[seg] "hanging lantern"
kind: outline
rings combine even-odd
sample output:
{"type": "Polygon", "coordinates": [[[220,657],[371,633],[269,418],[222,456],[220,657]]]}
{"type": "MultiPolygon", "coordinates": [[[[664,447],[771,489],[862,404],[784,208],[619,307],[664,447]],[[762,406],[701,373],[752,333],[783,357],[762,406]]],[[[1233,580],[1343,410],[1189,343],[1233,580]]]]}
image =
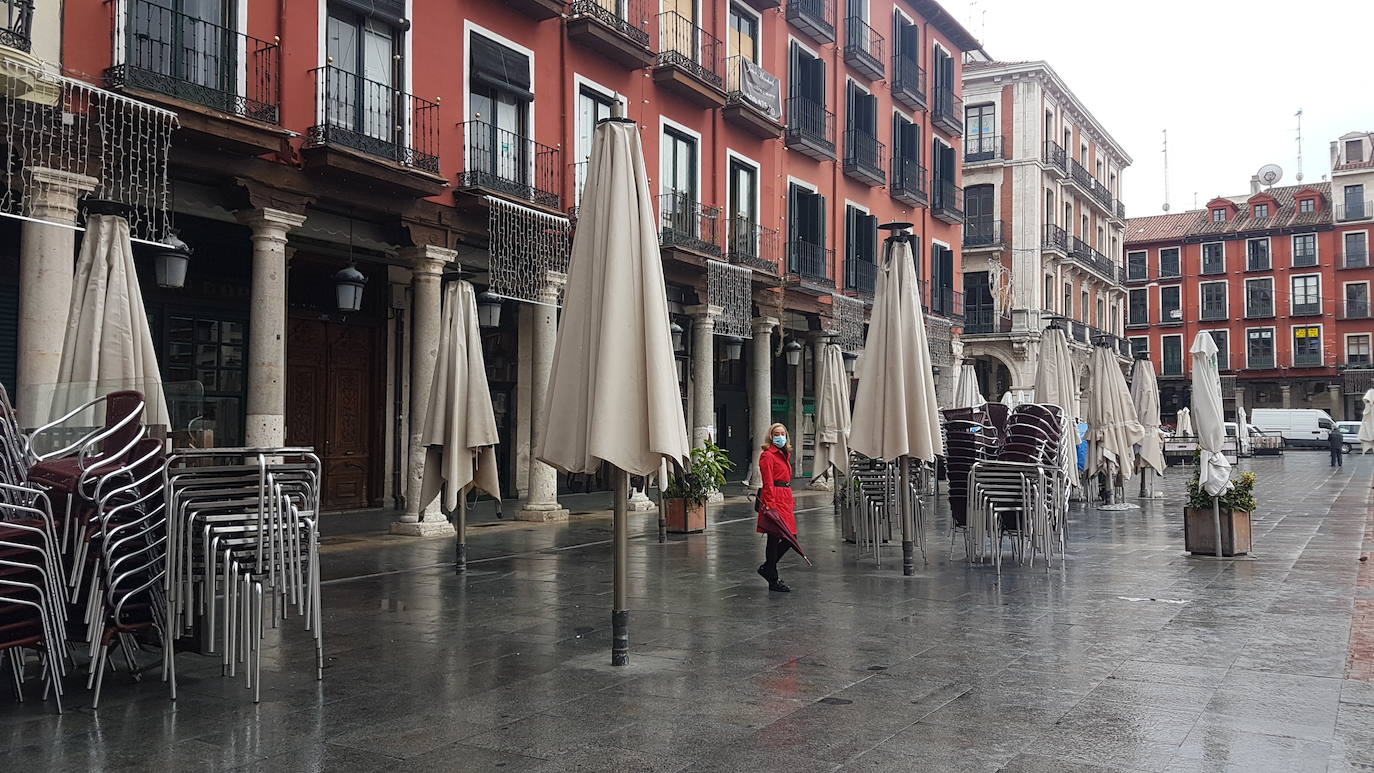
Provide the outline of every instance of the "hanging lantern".
{"type": "Polygon", "coordinates": [[[362,301],[367,278],[351,263],[333,275],[336,292],[336,303],[338,311],[345,313],[357,312],[361,309],[362,301]]]}
{"type": "Polygon", "coordinates": [[[855,376],[858,356],[856,353],[846,351],[842,353],[844,368],[847,374],[851,377],[855,376]]]}
{"type": "Polygon", "coordinates": [[[787,365],[792,366],[798,366],[801,362],[803,346],[794,339],[788,342],[783,348],[787,365]]]}
{"type": "Polygon", "coordinates": [[[743,338],[736,336],[730,336],[726,338],[724,349],[726,358],[731,361],[738,361],[742,358],[743,344],[743,338]]]}
{"type": "Polygon", "coordinates": [[[683,342],[684,328],[675,321],[670,324],[670,331],[673,350],[676,352],[683,352],[683,342]]]}
{"type": "Polygon", "coordinates": [[[173,289],[183,288],[192,251],[190,247],[173,233],[169,233],[162,245],[154,253],[156,283],[159,287],[173,289]]]}
{"type": "Polygon", "coordinates": [[[488,291],[485,291],[477,296],[477,309],[479,324],[481,328],[499,328],[502,306],[502,298],[488,291]]]}

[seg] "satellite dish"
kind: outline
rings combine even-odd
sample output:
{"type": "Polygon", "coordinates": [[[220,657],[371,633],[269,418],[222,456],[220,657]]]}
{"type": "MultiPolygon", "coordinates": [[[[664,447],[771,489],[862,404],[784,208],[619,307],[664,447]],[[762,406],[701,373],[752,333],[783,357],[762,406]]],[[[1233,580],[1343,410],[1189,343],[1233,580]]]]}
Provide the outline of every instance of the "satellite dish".
{"type": "Polygon", "coordinates": [[[1166,202],[1165,204],[1164,202],[1163,207],[1162,206],[1163,211],[1167,213],[1170,209],[1170,205],[1166,202]]]}
{"type": "Polygon", "coordinates": [[[1258,171],[1257,176],[1262,184],[1268,186],[1272,186],[1278,182],[1282,177],[1282,168],[1275,164],[1266,164],[1258,171]]]}

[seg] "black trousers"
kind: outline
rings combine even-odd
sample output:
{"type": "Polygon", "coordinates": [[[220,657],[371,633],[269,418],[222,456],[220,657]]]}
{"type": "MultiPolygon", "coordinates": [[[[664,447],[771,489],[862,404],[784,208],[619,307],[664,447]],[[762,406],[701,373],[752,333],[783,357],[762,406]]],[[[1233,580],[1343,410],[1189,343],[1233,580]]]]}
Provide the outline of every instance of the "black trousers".
{"type": "Polygon", "coordinates": [[[1341,447],[1334,447],[1330,449],[1330,458],[1331,456],[1330,466],[1343,467],[1343,456],[1341,447]]]}
{"type": "Polygon", "coordinates": [[[777,566],[778,562],[791,547],[789,543],[771,534],[767,534],[766,541],[765,564],[772,577],[777,578],[777,566]]]}

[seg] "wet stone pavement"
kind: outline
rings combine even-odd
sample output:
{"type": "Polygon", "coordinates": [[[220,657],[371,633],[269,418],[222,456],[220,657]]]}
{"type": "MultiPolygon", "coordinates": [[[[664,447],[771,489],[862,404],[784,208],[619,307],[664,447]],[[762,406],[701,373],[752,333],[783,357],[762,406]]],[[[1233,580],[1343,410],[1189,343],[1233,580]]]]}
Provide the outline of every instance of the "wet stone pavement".
{"type": "Polygon", "coordinates": [[[913,579],[901,576],[899,556],[874,569],[841,543],[827,496],[803,494],[799,522],[816,567],[785,559],[783,575],[795,592],[771,595],[755,572],[763,550],[744,503],[717,508],[709,533],[655,542],[652,515],[637,515],[630,550],[632,663],[621,670],[609,666],[610,563],[608,519],[584,515],[565,525],[500,525],[473,529],[471,573],[459,578],[448,565],[452,543],[369,536],[331,537],[324,557],[327,667],[322,683],[313,678],[311,647],[297,620],[272,633],[265,656],[263,701],[255,706],[239,680],[220,678],[218,660],[189,654],[179,657],[180,697],[173,704],[155,675],[136,685],[123,673],[109,675],[98,714],[74,681],[66,715],[33,701],[21,707],[0,699],[0,759],[5,770],[522,771],[1003,771],[1015,773],[1374,771],[1374,686],[1351,644],[1357,606],[1374,603],[1374,580],[1359,557],[1374,548],[1370,493],[1374,457],[1349,460],[1341,473],[1328,470],[1325,454],[1298,453],[1241,463],[1260,475],[1254,556],[1235,560],[1191,558],[1182,553],[1181,494],[1186,472],[1174,469],[1160,486],[1166,497],[1129,511],[1074,510],[1063,567],[971,566],[952,554],[942,511],[928,525],[927,562],[913,579]]]}

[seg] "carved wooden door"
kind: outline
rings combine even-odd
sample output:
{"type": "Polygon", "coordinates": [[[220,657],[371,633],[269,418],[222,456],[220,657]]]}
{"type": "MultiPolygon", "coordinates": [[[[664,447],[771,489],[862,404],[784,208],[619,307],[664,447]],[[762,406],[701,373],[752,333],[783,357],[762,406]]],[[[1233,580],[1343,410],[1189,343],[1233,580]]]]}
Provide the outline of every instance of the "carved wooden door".
{"type": "Polygon", "coordinates": [[[287,419],[287,443],[314,446],[323,463],[322,504],[327,511],[367,508],[372,502],[373,423],[378,412],[372,406],[374,332],[370,328],[347,326],[314,320],[292,319],[289,328],[287,419]]]}

